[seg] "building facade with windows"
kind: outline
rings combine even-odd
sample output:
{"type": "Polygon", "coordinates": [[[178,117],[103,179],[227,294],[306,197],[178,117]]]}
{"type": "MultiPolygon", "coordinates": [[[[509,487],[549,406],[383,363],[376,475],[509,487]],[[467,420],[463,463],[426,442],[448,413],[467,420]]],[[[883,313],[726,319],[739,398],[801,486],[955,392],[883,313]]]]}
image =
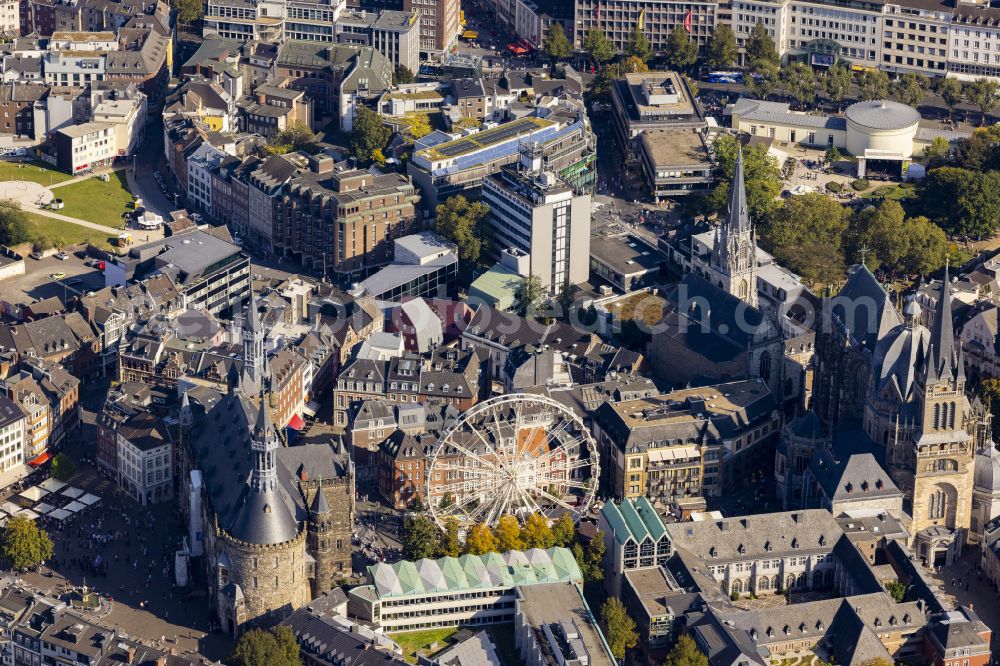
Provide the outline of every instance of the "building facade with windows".
{"type": "Polygon", "coordinates": [[[458,558],[446,557],[435,560],[401,561],[394,564],[379,563],[368,568],[370,584],[353,588],[348,594],[348,614],[375,625],[385,632],[418,630],[448,627],[485,625],[511,621],[515,613],[515,588],[550,583],[569,583],[582,586],[583,576],[571,552],[565,548],[552,548],[547,550],[509,551],[502,554],[494,552],[479,556],[467,554],[458,558]]]}
{"type": "Polygon", "coordinates": [[[552,171],[543,170],[543,148],[537,144],[525,144],[520,147],[521,162],[517,165],[507,165],[483,181],[483,201],[491,208],[488,220],[495,246],[502,250],[514,248],[527,255],[530,275],[539,277],[544,288],[551,294],[559,294],[570,285],[584,283],[589,275],[591,195],[578,193],[552,171]]]}
{"type": "Polygon", "coordinates": [[[162,419],[149,412],[141,412],[122,424],[117,431],[117,465],[119,487],[135,501],[144,506],[173,498],[173,477],[174,457],[172,437],[162,419]]]}

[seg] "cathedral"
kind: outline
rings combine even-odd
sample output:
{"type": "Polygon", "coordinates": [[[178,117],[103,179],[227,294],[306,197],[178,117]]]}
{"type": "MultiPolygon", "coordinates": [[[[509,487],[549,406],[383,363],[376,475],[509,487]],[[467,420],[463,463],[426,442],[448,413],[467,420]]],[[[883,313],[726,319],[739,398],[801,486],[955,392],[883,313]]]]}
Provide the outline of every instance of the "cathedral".
{"type": "Polygon", "coordinates": [[[863,264],[856,268],[839,294],[824,303],[816,347],[812,410],[832,436],[818,439],[813,433],[821,430],[814,415],[807,430],[800,419],[794,429],[786,428],[779,450],[778,486],[784,489],[786,507],[808,493],[793,493],[805,459],[828,447],[845,459],[857,454],[874,456],[904,496],[903,509],[909,522],[910,544],[920,559],[930,566],[952,562],[966,542],[977,540],[977,532],[999,504],[992,502],[997,492],[982,485],[992,481],[998,454],[989,435],[989,416],[978,401],[968,399],[964,355],[953,328],[951,285],[947,267],[931,330],[923,325],[920,304],[911,299],[900,314],[872,273],[863,264]],[[853,450],[845,451],[848,440],[853,450]]]}
{"type": "Polygon", "coordinates": [[[652,334],[650,354],[654,374],[672,385],[682,386],[709,381],[727,381],[752,378],[761,378],[779,399],[785,391],[784,372],[784,340],[777,312],[758,303],[758,262],[756,238],[747,205],[742,148],[740,148],[730,191],[727,212],[715,232],[711,255],[706,262],[697,264],[677,285],[666,291],[663,318],[652,334]]]}
{"type": "Polygon", "coordinates": [[[351,537],[354,514],[354,473],[348,450],[335,440],[289,446],[272,421],[268,401],[268,377],[263,328],[253,298],[243,327],[244,363],[238,382],[225,393],[198,391],[183,395],[181,418],[182,448],[182,497],[188,498],[184,509],[190,524],[191,553],[200,555],[214,613],[221,629],[235,637],[247,623],[274,623],[351,575],[351,537]]]}

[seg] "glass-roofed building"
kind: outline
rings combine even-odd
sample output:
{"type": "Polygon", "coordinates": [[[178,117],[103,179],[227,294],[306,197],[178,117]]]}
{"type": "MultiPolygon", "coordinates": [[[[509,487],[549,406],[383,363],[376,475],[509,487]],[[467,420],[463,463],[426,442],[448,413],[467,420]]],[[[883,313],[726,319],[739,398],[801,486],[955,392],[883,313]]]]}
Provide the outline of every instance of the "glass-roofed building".
{"type": "Polygon", "coordinates": [[[349,614],[375,624],[387,632],[416,630],[463,625],[481,625],[511,621],[515,611],[515,587],[551,583],[572,583],[582,587],[583,576],[571,552],[566,547],[486,554],[482,556],[464,555],[458,558],[446,557],[434,560],[402,561],[393,564],[381,563],[369,567],[368,573],[370,584],[352,589],[349,593],[349,614]]]}

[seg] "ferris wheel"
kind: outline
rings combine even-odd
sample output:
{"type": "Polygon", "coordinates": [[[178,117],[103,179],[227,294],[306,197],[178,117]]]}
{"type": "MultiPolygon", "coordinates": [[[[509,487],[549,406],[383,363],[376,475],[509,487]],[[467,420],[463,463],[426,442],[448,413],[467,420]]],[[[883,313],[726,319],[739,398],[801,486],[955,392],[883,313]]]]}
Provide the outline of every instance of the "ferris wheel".
{"type": "Polygon", "coordinates": [[[596,442],[580,418],[559,402],[542,395],[511,394],[495,397],[475,405],[445,429],[431,453],[425,479],[425,496],[433,518],[443,530],[448,520],[454,518],[463,528],[475,523],[493,524],[504,514],[525,515],[536,512],[550,518],[566,511],[576,520],[587,512],[593,502],[600,470],[596,442]]]}

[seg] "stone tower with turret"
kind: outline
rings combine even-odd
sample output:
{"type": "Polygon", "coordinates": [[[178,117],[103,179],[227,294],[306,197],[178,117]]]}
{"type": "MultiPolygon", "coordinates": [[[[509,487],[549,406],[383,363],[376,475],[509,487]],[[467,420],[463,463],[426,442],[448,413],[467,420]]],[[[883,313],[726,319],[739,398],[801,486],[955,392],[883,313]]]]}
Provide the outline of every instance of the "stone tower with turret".
{"type": "Polygon", "coordinates": [[[753,307],[757,307],[757,257],[756,236],[750,219],[746,197],[743,152],[740,146],[730,191],[727,214],[716,230],[711,265],[711,279],[721,289],[739,298],[753,307]]]}

